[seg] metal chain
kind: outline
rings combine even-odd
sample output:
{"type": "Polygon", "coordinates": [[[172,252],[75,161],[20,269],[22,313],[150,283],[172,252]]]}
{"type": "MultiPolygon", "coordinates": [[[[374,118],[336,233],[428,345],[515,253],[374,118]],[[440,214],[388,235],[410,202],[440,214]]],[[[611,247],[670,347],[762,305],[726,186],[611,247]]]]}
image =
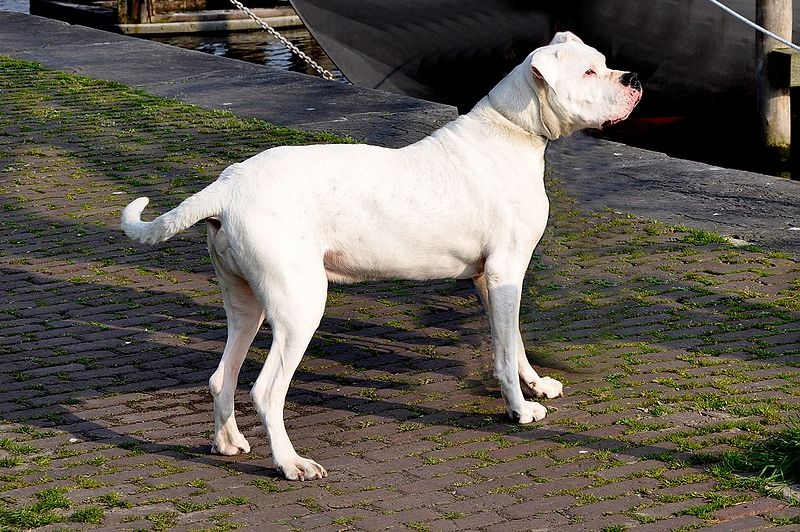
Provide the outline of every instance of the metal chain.
{"type": "Polygon", "coordinates": [[[307,63],[325,79],[330,80],[334,80],[333,74],[321,66],[282,35],[255,14],[238,0],[228,0],[235,6],[242,11],[262,28],[279,41],[288,49],[307,63]]]}

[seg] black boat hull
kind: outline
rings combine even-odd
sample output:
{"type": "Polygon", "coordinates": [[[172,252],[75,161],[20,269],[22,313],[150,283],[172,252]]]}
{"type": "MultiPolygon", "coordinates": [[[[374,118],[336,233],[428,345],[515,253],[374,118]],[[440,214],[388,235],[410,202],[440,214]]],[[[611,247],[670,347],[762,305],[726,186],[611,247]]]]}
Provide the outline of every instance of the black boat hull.
{"type": "MultiPolygon", "coordinates": [[[[702,108],[725,106],[755,105],[755,31],[705,0],[661,0],[657,3],[636,0],[376,0],[290,0],[306,26],[344,75],[356,85],[386,90],[458,106],[461,111],[466,111],[534,48],[548,42],[556,30],[569,29],[603,53],[612,67],[637,71],[644,82],[646,97],[636,114],[640,116],[683,116],[702,108]]],[[[755,12],[755,0],[732,0],[724,3],[752,20],[755,12]]],[[[800,8],[795,8],[795,31],[800,30],[800,8]]]]}

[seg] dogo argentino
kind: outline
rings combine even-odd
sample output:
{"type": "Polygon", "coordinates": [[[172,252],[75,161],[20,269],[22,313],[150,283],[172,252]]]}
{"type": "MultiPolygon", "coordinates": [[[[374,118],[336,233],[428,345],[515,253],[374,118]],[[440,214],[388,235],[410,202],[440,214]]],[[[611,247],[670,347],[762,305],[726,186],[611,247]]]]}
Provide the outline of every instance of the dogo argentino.
{"type": "Polygon", "coordinates": [[[467,113],[420,141],[400,149],[350,144],[275,147],[225,169],[216,181],[149,223],[140,219],[148,198],[134,199],[122,212],[121,227],[130,238],[146,244],[160,243],[201,220],[207,220],[209,251],[220,283],[228,324],[227,342],[218,367],[209,380],[214,402],[215,430],[212,451],[226,455],[248,452],[251,447],[236,425],[233,400],[239,372],[250,345],[266,316],[272,332],[271,350],[250,394],[269,435],[274,464],[288,479],[314,479],[328,476],[323,466],[296,453],[284,427],[283,408],[290,381],[323,315],[328,284],[387,279],[471,278],[487,311],[494,353],[494,375],[498,379],[508,415],[519,424],[544,419],[547,408],[522,396],[554,398],[563,394],[560,381],[538,375],[527,360],[518,325],[522,282],[532,254],[546,226],[549,206],[543,179],[546,143],[583,128],[600,128],[627,118],[643,93],[637,74],[607,69],[604,56],[570,32],[561,32],[546,46],[536,49],[467,113]]]}

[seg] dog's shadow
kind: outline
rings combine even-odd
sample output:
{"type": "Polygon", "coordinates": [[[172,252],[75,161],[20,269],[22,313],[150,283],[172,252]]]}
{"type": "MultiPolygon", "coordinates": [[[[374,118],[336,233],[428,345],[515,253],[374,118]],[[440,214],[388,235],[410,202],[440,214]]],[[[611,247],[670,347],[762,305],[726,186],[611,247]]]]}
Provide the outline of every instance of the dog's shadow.
{"type": "MultiPolygon", "coordinates": [[[[4,419],[66,432],[83,440],[230,469],[247,474],[279,478],[262,447],[266,436],[246,392],[262,368],[259,356],[269,344],[269,330],[260,331],[240,376],[236,407],[242,429],[255,445],[256,454],[232,458],[209,454],[213,419],[211,398],[206,382],[217,366],[226,332],[224,312],[215,302],[206,304],[180,293],[89,283],[81,284],[81,293],[88,299],[107,303],[111,294],[116,300],[136,302],[118,315],[87,309],[91,324],[79,319],[73,307],[64,311],[52,327],[78,326],[74,341],[66,342],[52,364],[87,365],[87,369],[73,371],[82,381],[69,381],[70,375],[52,370],[45,374],[22,358],[5,372],[18,382],[18,390],[32,390],[25,403],[10,404],[4,419]],[[186,427],[205,426],[207,433],[173,437],[138,432],[114,419],[113,406],[132,404],[144,396],[141,412],[157,408],[152,404],[187,404],[196,420],[186,427]],[[112,406],[108,413],[90,416],[86,410],[112,406]],[[164,306],[155,312],[146,302],[152,298],[164,306]],[[90,357],[82,341],[94,340],[90,357]],[[78,401],[58,399],[68,393],[78,401]],[[162,332],[149,329],[161,325],[162,332]]],[[[494,435],[499,431],[534,438],[556,439],[580,437],[589,448],[626,447],[624,441],[576,435],[569,428],[545,421],[534,426],[516,426],[507,419],[491,371],[491,351],[487,320],[470,283],[410,284],[404,293],[384,296],[395,309],[407,304],[418,310],[413,317],[421,328],[394,327],[378,320],[343,317],[336,312],[328,313],[310,346],[307,361],[295,375],[287,397],[289,431],[298,442],[316,437],[316,427],[301,424],[306,412],[324,416],[342,410],[353,414],[344,418],[331,415],[328,422],[336,431],[358,429],[359,418],[366,420],[374,416],[398,425],[408,422],[414,426],[479,431],[494,435]],[[441,401],[419,402],[425,379],[432,375],[445,381],[440,388],[441,401]],[[452,399],[458,394],[467,394],[469,402],[491,405],[490,409],[477,412],[452,399]],[[443,305],[445,299],[457,300],[455,304],[443,305]]],[[[51,279],[20,269],[15,272],[32,286],[46,286],[51,279]]],[[[372,297],[375,287],[352,287],[347,295],[359,300],[372,297]]],[[[14,278],[14,268],[5,267],[8,278],[14,278]]],[[[656,453],[664,450],[654,447],[646,450],[656,453]]],[[[173,417],[164,420],[171,429],[173,417]]],[[[184,426],[176,416],[178,428],[184,426]]]]}

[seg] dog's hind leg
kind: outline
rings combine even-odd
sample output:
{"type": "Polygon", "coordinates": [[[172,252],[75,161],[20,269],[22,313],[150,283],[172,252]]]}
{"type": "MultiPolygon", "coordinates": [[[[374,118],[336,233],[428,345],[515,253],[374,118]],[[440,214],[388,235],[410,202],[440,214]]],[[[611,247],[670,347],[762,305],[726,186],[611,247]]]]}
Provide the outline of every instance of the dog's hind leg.
{"type": "Polygon", "coordinates": [[[256,298],[247,282],[243,279],[220,271],[217,267],[228,323],[227,340],[224,351],[217,369],[210,379],[209,384],[214,401],[215,428],[212,452],[227,455],[232,455],[250,452],[250,445],[238,429],[234,414],[234,398],[240,369],[250,346],[263,321],[264,315],[263,307],[256,298]]]}
{"type": "Polygon", "coordinates": [[[265,297],[268,302],[267,315],[272,328],[273,339],[268,357],[251,391],[254,404],[268,432],[274,465],[288,480],[308,480],[326,477],[328,472],[315,461],[300,456],[295,450],[286,432],[283,416],[286,395],[292,378],[322,318],[326,302],[327,280],[321,261],[316,267],[308,263],[298,264],[270,271],[270,288],[265,297]]]}
{"type": "Polygon", "coordinates": [[[492,314],[490,308],[487,280],[485,274],[481,273],[480,275],[473,277],[473,282],[479,297],[479,299],[486,313],[490,327],[490,335],[492,326],[491,322],[492,318],[492,314]]]}
{"type": "Polygon", "coordinates": [[[215,428],[211,452],[226,455],[233,455],[250,452],[250,445],[238,428],[234,414],[234,398],[240,370],[249,348],[264,319],[264,306],[256,297],[248,282],[242,277],[238,267],[229,252],[229,238],[219,221],[209,219],[208,224],[208,248],[219,282],[223,298],[228,327],[226,344],[217,369],[208,381],[214,404],[215,428]]]}

